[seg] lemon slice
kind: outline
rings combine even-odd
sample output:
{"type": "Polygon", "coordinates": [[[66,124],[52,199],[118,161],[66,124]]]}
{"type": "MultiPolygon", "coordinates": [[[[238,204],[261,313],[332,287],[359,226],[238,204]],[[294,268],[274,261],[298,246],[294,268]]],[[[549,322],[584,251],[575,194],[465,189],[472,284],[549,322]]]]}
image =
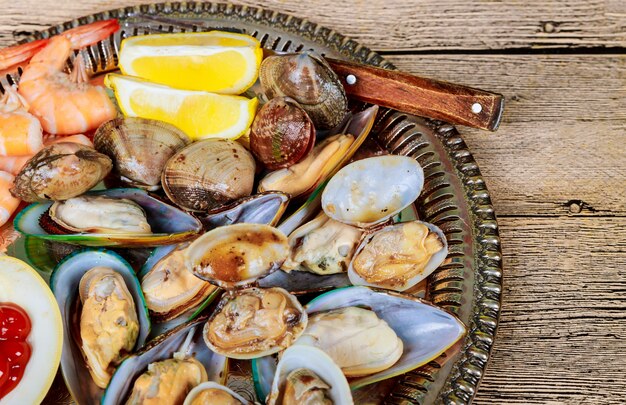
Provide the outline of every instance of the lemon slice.
{"type": "Polygon", "coordinates": [[[123,73],[180,89],[207,91],[222,94],[241,94],[256,81],[262,57],[262,51],[259,41],[248,35],[217,31],[202,33],[183,33],[148,35],[126,38],[121,45],[119,67],[123,73]]]}
{"type": "Polygon", "coordinates": [[[252,123],[258,103],[256,98],[250,99],[238,96],[220,95],[202,91],[181,90],[149,82],[141,79],[115,74],[108,74],[105,79],[105,85],[114,91],[119,106],[125,116],[153,119],[170,123],[178,127],[194,140],[209,138],[219,138],[236,139],[245,133],[252,123]]]}

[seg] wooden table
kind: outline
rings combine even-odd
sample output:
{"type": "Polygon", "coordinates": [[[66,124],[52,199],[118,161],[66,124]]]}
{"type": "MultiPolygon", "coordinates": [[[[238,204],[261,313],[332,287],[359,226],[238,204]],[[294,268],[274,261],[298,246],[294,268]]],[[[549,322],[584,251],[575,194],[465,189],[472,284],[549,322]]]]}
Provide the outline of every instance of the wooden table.
{"type": "MultiPolygon", "coordinates": [[[[504,93],[508,102],[503,122],[497,134],[460,128],[485,177],[498,215],[504,256],[504,298],[500,328],[489,368],[477,395],[475,404],[532,403],[623,403],[626,390],[626,61],[626,3],[622,0],[502,1],[428,0],[353,0],[344,2],[333,0],[297,1],[271,0],[238,2],[303,16],[350,36],[380,52],[403,70],[504,93]]],[[[0,19],[0,46],[5,46],[30,33],[73,18],[103,10],[142,3],[147,0],[2,0],[0,19]]]]}

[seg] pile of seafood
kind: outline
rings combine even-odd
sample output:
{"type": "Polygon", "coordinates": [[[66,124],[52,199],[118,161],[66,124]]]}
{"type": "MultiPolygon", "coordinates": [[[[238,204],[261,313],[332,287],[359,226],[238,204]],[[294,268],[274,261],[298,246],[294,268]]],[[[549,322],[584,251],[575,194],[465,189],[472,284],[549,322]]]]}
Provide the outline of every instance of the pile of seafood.
{"type": "MultiPolygon", "coordinates": [[[[167,54],[178,43],[177,56],[238,52],[252,60],[254,77],[208,92],[141,73],[141,64],[125,62],[136,43],[122,43],[119,73],[111,73],[104,81],[113,92],[104,88],[100,79],[88,77],[82,57],[75,58],[70,74],[63,69],[72,51],[106,39],[120,27],[115,19],[75,28],[52,38],[0,51],[0,70],[23,69],[19,85],[5,89],[0,112],[0,219],[7,223],[22,201],[29,203],[14,216],[13,229],[50,252],[54,266],[49,283],[61,313],[64,337],[61,370],[68,389],[77,404],[295,404],[351,404],[365,387],[416,369],[451,349],[465,334],[465,326],[453,315],[417,297],[430,274],[446,261],[448,250],[445,234],[436,225],[418,220],[416,203],[423,187],[424,172],[413,158],[386,154],[369,136],[379,108],[351,105],[336,74],[321,56],[308,52],[264,57],[256,39],[238,34],[206,33],[158,35],[142,52],[167,54]],[[210,126],[194,134],[182,129],[180,111],[155,119],[155,109],[141,104],[157,101],[139,97],[149,89],[161,92],[162,111],[179,102],[165,96],[240,104],[243,123],[246,109],[260,102],[242,131],[211,133],[210,126]],[[247,391],[231,376],[234,365],[251,369],[247,391]]],[[[175,57],[162,68],[177,70],[175,57]]]]}

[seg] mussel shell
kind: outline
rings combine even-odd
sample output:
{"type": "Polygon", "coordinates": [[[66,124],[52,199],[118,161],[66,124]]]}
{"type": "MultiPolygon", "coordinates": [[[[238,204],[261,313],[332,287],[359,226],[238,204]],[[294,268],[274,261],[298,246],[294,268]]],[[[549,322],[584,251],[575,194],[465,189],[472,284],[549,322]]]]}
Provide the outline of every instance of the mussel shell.
{"type": "Polygon", "coordinates": [[[140,329],[135,349],[142,347],[150,332],[151,325],[147,310],[138,280],[132,267],[118,255],[112,252],[104,250],[83,250],[70,255],[61,261],[55,269],[50,280],[50,285],[61,311],[64,330],[63,351],[61,361],[61,370],[67,386],[74,400],[79,404],[91,404],[99,402],[104,391],[96,386],[90,375],[80,347],[80,334],[79,330],[80,314],[75,312],[78,300],[79,284],[82,277],[88,270],[100,266],[110,267],[122,276],[135,302],[140,329]]]}
{"type": "MultiPolygon", "coordinates": [[[[410,295],[360,286],[356,286],[331,291],[316,297],[304,307],[310,316],[318,312],[353,306],[371,309],[392,328],[403,343],[404,347],[402,357],[391,367],[381,372],[349,380],[352,390],[360,387],[400,375],[419,367],[438,357],[465,335],[466,329],[463,323],[455,316],[431,304],[410,295]]],[[[255,382],[271,381],[275,371],[275,362],[270,356],[254,360],[259,364],[254,365],[253,371],[263,373],[255,376],[255,382]]],[[[259,387],[263,393],[270,392],[270,385],[266,385],[259,387]]],[[[301,344],[297,340],[293,346],[301,344]]]]}
{"type": "Polygon", "coordinates": [[[251,194],[253,187],[256,165],[253,156],[238,142],[222,139],[208,139],[196,142],[180,150],[168,160],[162,174],[162,186],[168,197],[176,204],[184,209],[192,211],[207,211],[240,198],[251,194]]]}
{"type": "Polygon", "coordinates": [[[112,169],[112,162],[110,158],[90,147],[76,143],[62,142],[53,144],[41,150],[26,163],[20,172],[15,178],[14,187],[10,190],[14,196],[28,202],[56,200],[65,200],[82,194],[91,189],[103,179],[112,169]]]}
{"type": "Polygon", "coordinates": [[[274,170],[293,165],[303,158],[313,147],[315,143],[315,129],[313,123],[304,110],[300,107],[296,101],[288,97],[275,97],[267,103],[258,111],[251,127],[250,138],[250,147],[254,156],[270,170],[274,170]]]}
{"type": "Polygon", "coordinates": [[[209,350],[204,343],[202,335],[202,324],[207,321],[207,316],[202,316],[177,327],[151,341],[139,351],[125,359],[119,366],[113,376],[105,392],[101,402],[102,405],[116,405],[125,403],[133,388],[136,379],[145,372],[149,364],[155,362],[171,358],[187,343],[186,352],[203,364],[207,372],[209,381],[217,381],[225,385],[227,374],[226,369],[227,365],[226,358],[209,350]],[[190,341],[186,342],[188,335],[193,331],[190,341]]]}
{"type": "Polygon", "coordinates": [[[266,192],[240,198],[231,203],[219,207],[205,213],[196,215],[204,225],[205,229],[209,230],[217,227],[239,223],[251,223],[266,224],[274,226],[280,219],[286,208],[290,198],[289,195],[279,192],[266,192]]]}
{"type": "Polygon", "coordinates": [[[426,278],[444,262],[448,253],[448,246],[446,237],[442,230],[433,224],[420,221],[413,221],[424,225],[432,232],[436,234],[443,245],[442,249],[432,255],[426,264],[422,272],[407,280],[403,283],[395,285],[378,285],[368,282],[359,275],[354,269],[354,261],[359,254],[372,239],[376,235],[381,232],[387,232],[395,228],[402,227],[404,224],[397,224],[384,227],[368,235],[362,240],[355,253],[348,269],[348,274],[350,281],[353,285],[361,285],[389,289],[402,292],[408,290],[426,278]]]}
{"type": "Polygon", "coordinates": [[[386,155],[368,158],[354,162],[342,168],[330,179],[322,195],[322,207],[325,213],[331,218],[347,224],[362,227],[367,227],[384,222],[395,215],[414,202],[420,194],[424,183],[424,174],[422,168],[416,160],[410,157],[393,155],[386,155]]]}
{"type": "Polygon", "coordinates": [[[330,129],[341,123],[347,111],[347,97],[344,89],[337,75],[322,57],[312,52],[303,52],[298,54],[275,56],[268,57],[261,63],[259,77],[263,90],[268,97],[287,96],[295,99],[308,114],[317,129],[330,129]]]}
{"type": "Polygon", "coordinates": [[[110,234],[88,233],[62,234],[49,234],[39,225],[39,220],[52,204],[51,202],[31,204],[19,213],[14,220],[14,228],[26,236],[32,236],[48,240],[86,246],[97,246],[141,247],[158,246],[183,242],[194,238],[202,229],[202,224],[196,218],[149,195],[143,190],[137,189],[111,189],[92,192],[87,195],[102,195],[117,198],[124,198],[133,200],[143,208],[153,232],[152,234],[110,234]]]}
{"type": "Polygon", "coordinates": [[[160,186],[161,174],[167,160],[179,150],[189,144],[190,140],[184,132],[171,124],[155,120],[131,117],[121,117],[106,122],[99,127],[94,136],[94,145],[96,150],[107,155],[113,159],[115,171],[126,181],[137,187],[153,189],[160,186]]]}

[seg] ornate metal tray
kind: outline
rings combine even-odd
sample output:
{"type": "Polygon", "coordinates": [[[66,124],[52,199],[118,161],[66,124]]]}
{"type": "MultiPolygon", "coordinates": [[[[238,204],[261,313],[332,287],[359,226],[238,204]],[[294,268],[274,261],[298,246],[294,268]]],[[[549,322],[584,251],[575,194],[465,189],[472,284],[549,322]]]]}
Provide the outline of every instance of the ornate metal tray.
{"type": "MultiPolygon", "coordinates": [[[[377,387],[378,392],[372,392],[372,401],[396,404],[424,404],[437,403],[464,404],[472,401],[487,364],[494,341],[500,310],[502,288],[502,264],[497,222],[487,189],[476,162],[455,127],[445,123],[408,115],[389,110],[381,110],[374,130],[379,142],[391,153],[410,156],[418,160],[425,172],[425,186],[417,204],[420,217],[439,226],[446,234],[450,249],[447,262],[429,277],[426,298],[458,316],[468,326],[468,333],[455,355],[446,354],[422,367],[377,387]]],[[[118,18],[123,28],[108,40],[83,51],[90,68],[97,73],[115,67],[120,41],[127,36],[158,32],[198,31],[216,29],[244,32],[257,37],[264,47],[282,51],[297,51],[311,49],[335,58],[343,58],[395,70],[395,66],[363,45],[332,30],[303,19],[264,9],[219,3],[179,2],[146,5],[117,9],[80,18],[35,34],[30,40],[47,37],[76,26],[107,18],[118,18]]],[[[61,379],[58,378],[46,400],[46,404],[69,401],[61,379]]],[[[0,78],[0,86],[5,86],[19,78],[8,76],[0,78]]]]}

